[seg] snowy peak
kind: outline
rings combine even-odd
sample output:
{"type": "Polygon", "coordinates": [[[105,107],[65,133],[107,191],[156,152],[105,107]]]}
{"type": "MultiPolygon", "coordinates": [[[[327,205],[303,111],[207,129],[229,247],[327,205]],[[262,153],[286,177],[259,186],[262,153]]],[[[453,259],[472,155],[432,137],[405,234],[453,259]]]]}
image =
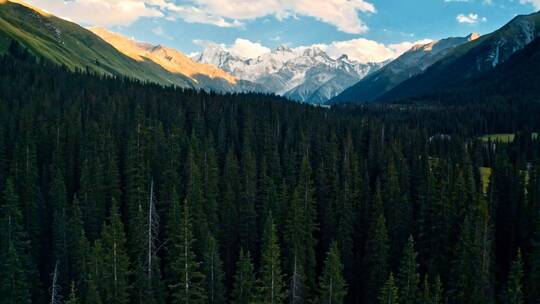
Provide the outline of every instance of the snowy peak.
{"type": "Polygon", "coordinates": [[[303,54],[303,56],[315,58],[316,57],[328,57],[328,56],[323,50],[318,47],[314,46],[306,49],[303,54]]]}
{"type": "Polygon", "coordinates": [[[197,62],[206,64],[210,64],[214,65],[218,67],[222,66],[232,55],[222,46],[217,44],[210,44],[204,49],[202,53],[195,58],[197,62]]]}
{"type": "Polygon", "coordinates": [[[271,52],[276,53],[280,53],[289,52],[293,52],[293,50],[289,47],[286,45],[280,45],[271,52]]]}
{"type": "Polygon", "coordinates": [[[261,85],[274,93],[286,96],[297,101],[315,103],[323,103],[335,96],[367,75],[381,67],[383,63],[369,64],[361,64],[352,60],[346,54],[337,59],[329,57],[320,47],[314,46],[307,48],[292,49],[285,45],[280,45],[271,51],[256,58],[248,59],[240,58],[233,55],[220,45],[210,45],[195,59],[201,63],[213,64],[239,79],[247,80],[261,85]]]}

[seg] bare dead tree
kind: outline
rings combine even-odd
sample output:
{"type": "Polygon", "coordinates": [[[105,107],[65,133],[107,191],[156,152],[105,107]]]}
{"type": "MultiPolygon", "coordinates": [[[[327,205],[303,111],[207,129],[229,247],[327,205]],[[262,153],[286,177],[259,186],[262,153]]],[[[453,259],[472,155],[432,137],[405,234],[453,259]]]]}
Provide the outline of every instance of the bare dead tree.
{"type": "Polygon", "coordinates": [[[60,294],[61,290],[61,287],[57,284],[59,272],[59,262],[57,259],[55,266],[54,271],[52,274],[52,282],[50,290],[51,294],[51,299],[50,304],[60,304],[62,299],[60,294]]]}

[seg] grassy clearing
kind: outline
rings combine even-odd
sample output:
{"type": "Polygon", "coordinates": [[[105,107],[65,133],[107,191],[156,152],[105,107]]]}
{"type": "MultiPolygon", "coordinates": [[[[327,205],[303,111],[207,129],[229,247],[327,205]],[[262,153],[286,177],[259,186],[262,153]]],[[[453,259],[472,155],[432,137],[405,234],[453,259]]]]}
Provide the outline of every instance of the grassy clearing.
{"type": "MultiPolygon", "coordinates": [[[[492,142],[509,143],[513,142],[515,138],[515,134],[509,133],[505,134],[501,133],[502,134],[490,134],[479,137],[482,141],[486,142],[490,141],[492,142]]],[[[538,139],[538,133],[532,133],[533,140],[534,139],[538,139]]]]}

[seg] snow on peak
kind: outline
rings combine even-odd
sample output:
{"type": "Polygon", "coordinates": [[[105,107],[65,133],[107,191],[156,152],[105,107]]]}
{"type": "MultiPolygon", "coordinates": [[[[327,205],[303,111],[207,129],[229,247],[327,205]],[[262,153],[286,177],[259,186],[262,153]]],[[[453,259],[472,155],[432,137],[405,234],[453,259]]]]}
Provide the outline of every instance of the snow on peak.
{"type": "Polygon", "coordinates": [[[293,52],[293,51],[289,46],[285,45],[281,44],[283,45],[279,45],[276,49],[275,48],[273,52],[275,53],[282,52],[293,52]]]}
{"type": "Polygon", "coordinates": [[[314,57],[321,56],[328,57],[328,55],[320,48],[316,46],[314,46],[309,48],[308,48],[305,50],[303,55],[309,57],[314,57]]]}
{"type": "Polygon", "coordinates": [[[251,59],[236,57],[224,48],[218,45],[213,45],[203,51],[197,59],[199,62],[210,63],[216,65],[239,79],[247,80],[261,85],[274,93],[287,96],[293,99],[305,102],[319,102],[324,101],[340,93],[347,87],[355,83],[370,73],[380,68],[381,64],[361,64],[352,60],[345,54],[337,59],[332,58],[319,46],[301,47],[293,49],[285,45],[281,45],[271,51],[251,59]]]}

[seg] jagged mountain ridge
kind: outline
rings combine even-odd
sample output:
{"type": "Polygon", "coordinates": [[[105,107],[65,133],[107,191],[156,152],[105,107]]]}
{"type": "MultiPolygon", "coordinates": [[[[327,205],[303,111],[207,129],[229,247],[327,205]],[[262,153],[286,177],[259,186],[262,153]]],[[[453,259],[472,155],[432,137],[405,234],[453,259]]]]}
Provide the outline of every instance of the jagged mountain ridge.
{"type": "Polygon", "coordinates": [[[239,92],[250,91],[265,92],[264,87],[246,81],[237,79],[233,76],[213,65],[200,63],[196,62],[178,50],[161,45],[152,45],[148,43],[137,41],[117,33],[114,33],[102,28],[89,28],[92,32],[115,47],[119,51],[135,60],[140,61],[149,60],[157,64],[172,73],[181,74],[190,78],[198,88],[212,90],[220,92],[239,92]]]}
{"type": "Polygon", "coordinates": [[[540,12],[518,16],[496,31],[455,48],[443,58],[431,66],[424,72],[403,82],[377,99],[382,100],[395,100],[440,94],[454,90],[460,90],[460,87],[491,72],[499,65],[505,62],[514,54],[524,48],[540,36],[540,12]]]}
{"type": "Polygon", "coordinates": [[[348,102],[369,102],[373,101],[402,82],[423,72],[430,66],[445,56],[454,48],[467,42],[475,40],[480,36],[476,32],[464,37],[452,37],[429,43],[416,45],[406,52],[379,70],[366,77],[346,90],[331,101],[331,103],[348,102]]]}
{"type": "Polygon", "coordinates": [[[335,59],[327,55],[324,51],[317,47],[312,47],[294,50],[286,46],[282,45],[271,51],[256,58],[246,59],[234,55],[219,45],[214,44],[207,47],[194,59],[198,62],[217,66],[233,75],[239,79],[244,79],[265,86],[269,91],[289,98],[296,101],[311,103],[324,103],[361,79],[382,67],[385,63],[359,63],[351,60],[345,55],[335,59]]]}

